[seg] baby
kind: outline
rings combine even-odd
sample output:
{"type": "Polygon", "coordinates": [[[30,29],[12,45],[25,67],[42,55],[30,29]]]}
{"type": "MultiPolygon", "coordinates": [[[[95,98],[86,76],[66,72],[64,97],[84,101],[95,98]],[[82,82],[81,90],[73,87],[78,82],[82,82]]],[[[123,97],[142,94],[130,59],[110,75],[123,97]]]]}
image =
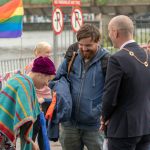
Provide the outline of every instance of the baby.
{"type": "MultiPolygon", "coordinates": [[[[39,42],[36,46],[34,50],[35,57],[36,58],[32,60],[25,68],[25,72],[27,75],[30,71],[31,72],[33,65],[34,60],[39,57],[41,56],[44,57],[50,57],[50,55],[52,52],[52,48],[50,44],[46,42],[39,42]]],[[[52,95],[51,97],[51,92],[49,87],[47,86],[43,87],[45,88],[40,89],[36,89],[37,97],[38,97],[38,101],[40,104],[44,102],[44,99],[51,99],[52,95]]],[[[52,78],[50,79],[53,79],[54,75],[50,77],[52,78]]]]}

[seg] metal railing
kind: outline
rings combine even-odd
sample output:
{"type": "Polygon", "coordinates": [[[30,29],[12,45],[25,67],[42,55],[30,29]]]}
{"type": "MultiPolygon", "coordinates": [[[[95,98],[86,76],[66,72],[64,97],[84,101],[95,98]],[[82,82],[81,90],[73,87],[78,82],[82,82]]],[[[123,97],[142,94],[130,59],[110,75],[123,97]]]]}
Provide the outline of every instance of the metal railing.
{"type": "MultiPolygon", "coordinates": [[[[57,69],[59,65],[62,61],[64,54],[64,53],[67,49],[69,45],[76,41],[75,35],[70,28],[68,23],[68,25],[66,25],[64,30],[61,35],[57,36],[54,35],[53,38],[53,53],[52,58],[55,64],[55,65],[57,69]]],[[[24,67],[34,58],[32,57],[27,57],[23,58],[19,58],[4,60],[0,60],[0,74],[4,76],[7,72],[14,72],[14,70],[21,70],[23,73],[24,67]]],[[[150,21],[149,23],[145,23],[141,22],[139,23],[135,23],[135,34],[134,32],[135,40],[140,44],[146,43],[149,39],[150,41],[150,21]]],[[[102,47],[108,48],[112,53],[116,50],[114,49],[113,49],[112,45],[108,37],[108,35],[106,25],[103,25],[102,29],[103,33],[102,35],[101,44],[104,46],[102,47]]],[[[90,22],[95,24],[99,27],[99,23],[97,22],[90,22]]]]}
{"type": "MultiPolygon", "coordinates": [[[[26,66],[35,58],[31,57],[25,57],[23,58],[3,60],[0,60],[0,75],[4,77],[6,74],[7,73],[13,74],[17,71],[22,71],[20,72],[24,73],[25,66],[26,66]]],[[[62,61],[64,57],[64,53],[62,52],[63,53],[58,53],[57,56],[56,61],[57,59],[57,64],[59,65],[62,61]]],[[[51,57],[52,59],[53,60],[54,60],[53,55],[53,53],[51,57]]]]}

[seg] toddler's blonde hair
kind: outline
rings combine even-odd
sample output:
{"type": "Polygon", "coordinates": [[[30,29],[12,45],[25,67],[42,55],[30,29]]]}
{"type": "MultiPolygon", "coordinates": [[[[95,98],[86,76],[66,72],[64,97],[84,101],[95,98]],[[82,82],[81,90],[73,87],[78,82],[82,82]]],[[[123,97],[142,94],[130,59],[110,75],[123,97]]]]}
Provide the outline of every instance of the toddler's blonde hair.
{"type": "Polygon", "coordinates": [[[49,43],[42,41],[44,42],[39,42],[35,47],[34,52],[35,56],[36,56],[46,49],[48,47],[49,47],[51,51],[52,47],[49,43]]]}

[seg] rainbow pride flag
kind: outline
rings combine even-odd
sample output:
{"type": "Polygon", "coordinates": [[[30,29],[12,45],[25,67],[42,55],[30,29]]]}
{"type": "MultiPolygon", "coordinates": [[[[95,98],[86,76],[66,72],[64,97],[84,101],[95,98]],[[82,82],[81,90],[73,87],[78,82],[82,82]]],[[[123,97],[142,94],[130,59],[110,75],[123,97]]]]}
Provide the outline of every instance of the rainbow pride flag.
{"type": "Polygon", "coordinates": [[[22,35],[23,21],[23,16],[24,12],[23,7],[22,0],[10,0],[10,1],[1,6],[0,7],[0,38],[16,38],[21,36],[22,35]]]}

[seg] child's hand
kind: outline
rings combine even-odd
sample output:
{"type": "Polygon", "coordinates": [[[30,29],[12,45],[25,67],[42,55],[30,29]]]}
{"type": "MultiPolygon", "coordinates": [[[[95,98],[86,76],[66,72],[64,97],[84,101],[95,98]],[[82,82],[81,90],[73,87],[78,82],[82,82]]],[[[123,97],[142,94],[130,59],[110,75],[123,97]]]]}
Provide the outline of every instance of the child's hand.
{"type": "Polygon", "coordinates": [[[38,101],[41,105],[44,101],[44,98],[40,97],[42,98],[38,98],[38,101]]]}
{"type": "Polygon", "coordinates": [[[38,144],[36,144],[36,143],[32,141],[32,150],[40,150],[38,146],[38,144]]]}

